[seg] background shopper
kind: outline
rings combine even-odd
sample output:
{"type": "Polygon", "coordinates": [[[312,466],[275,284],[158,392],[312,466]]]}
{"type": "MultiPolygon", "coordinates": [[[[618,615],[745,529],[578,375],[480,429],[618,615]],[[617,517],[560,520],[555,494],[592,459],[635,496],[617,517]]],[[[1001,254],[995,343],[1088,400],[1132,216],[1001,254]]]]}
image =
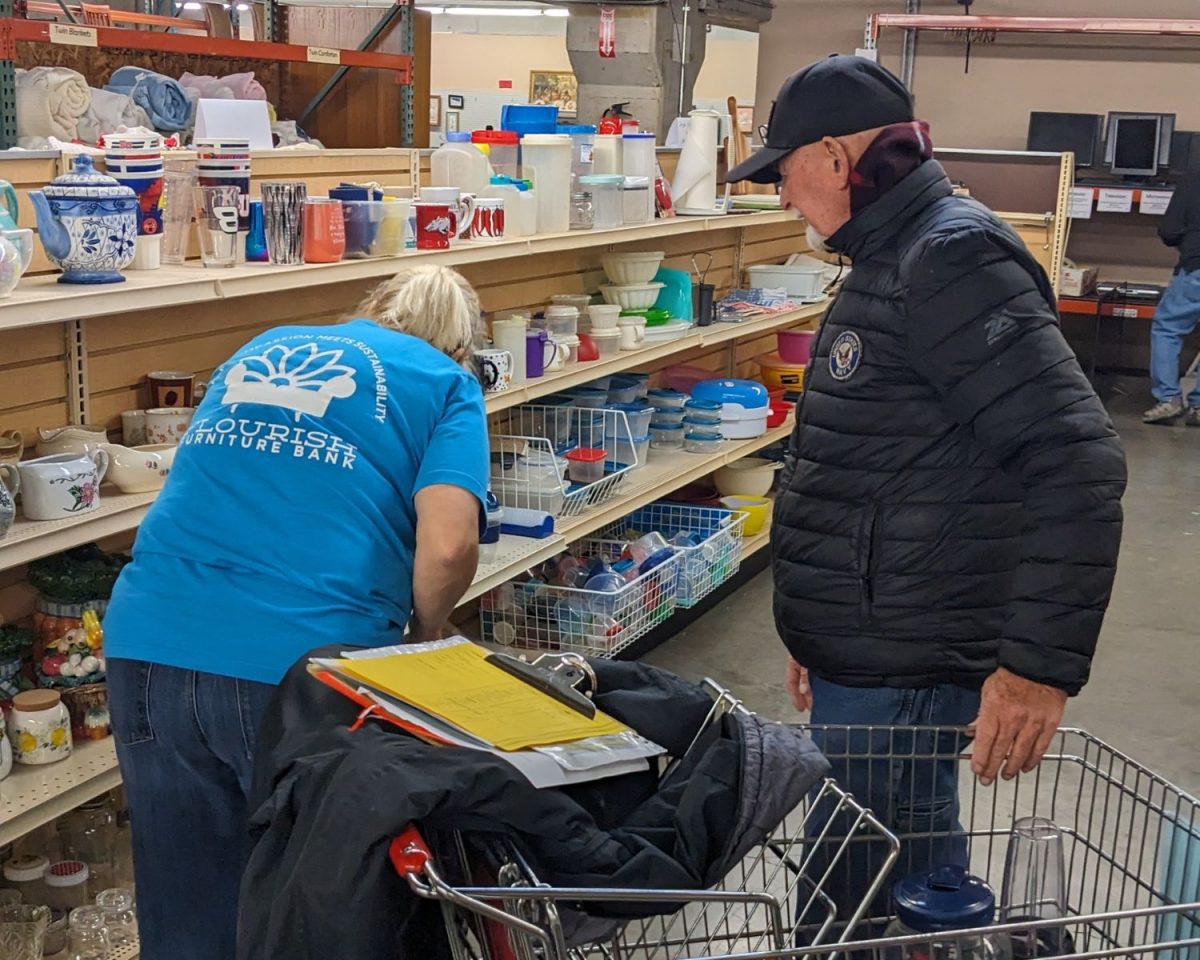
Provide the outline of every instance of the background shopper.
{"type": "Polygon", "coordinates": [[[435,638],[475,573],[480,515],[487,488],[488,454],[483,396],[472,366],[480,315],[478,298],[460,275],[443,267],[422,267],[400,273],[370,294],[348,324],[275,328],[255,338],[215,371],[165,487],[139,530],[132,561],[118,581],[105,621],[109,689],[119,761],[130,805],[143,960],[205,960],[234,957],[238,888],[248,850],[246,805],[258,720],[279,678],[304,651],[337,641],[372,646],[401,642],[407,625],[414,641],[435,638]]]}

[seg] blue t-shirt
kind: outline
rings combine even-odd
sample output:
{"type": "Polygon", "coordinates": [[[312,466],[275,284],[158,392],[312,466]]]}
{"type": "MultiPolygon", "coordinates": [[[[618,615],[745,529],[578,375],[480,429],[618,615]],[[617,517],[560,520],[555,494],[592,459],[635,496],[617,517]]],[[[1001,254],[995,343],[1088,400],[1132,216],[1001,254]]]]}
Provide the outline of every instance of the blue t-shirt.
{"type": "Polygon", "coordinates": [[[343,325],[280,327],[256,337],[213,373],[209,388],[180,446],[169,478],[138,532],[133,559],[120,576],[104,621],[106,654],[274,684],[301,654],[319,644],[343,642],[374,646],[400,642],[411,611],[416,518],[413,495],[425,486],[447,484],[462,487],[484,502],[489,474],[484,398],[478,380],[425,342],[360,319],[343,325]]]}

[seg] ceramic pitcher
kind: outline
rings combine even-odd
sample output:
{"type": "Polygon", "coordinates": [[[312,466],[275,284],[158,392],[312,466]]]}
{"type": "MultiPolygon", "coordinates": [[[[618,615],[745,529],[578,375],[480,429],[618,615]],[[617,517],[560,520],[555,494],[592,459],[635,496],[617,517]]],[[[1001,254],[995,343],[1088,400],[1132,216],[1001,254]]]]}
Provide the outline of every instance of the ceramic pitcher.
{"type": "Polygon", "coordinates": [[[54,428],[38,428],[38,440],[37,449],[38,455],[43,457],[55,454],[64,454],[68,453],[79,454],[85,453],[108,441],[107,434],[101,426],[90,424],[81,424],[54,428]]]}
{"type": "Polygon", "coordinates": [[[137,232],[137,196],[132,189],[94,170],[91,157],[84,154],[75,158],[73,171],[56,178],[41,191],[31,191],[29,196],[36,213],[40,239],[50,260],[64,272],[58,282],[85,284],[117,283],[125,280],[120,271],[133,262],[137,232]]]}
{"type": "Polygon", "coordinates": [[[0,464],[15,464],[22,459],[24,447],[23,436],[19,431],[11,430],[0,431],[0,464]]]}
{"type": "Polygon", "coordinates": [[[25,461],[19,465],[23,512],[29,520],[55,520],[89,513],[99,507],[99,487],[109,465],[109,453],[97,448],[85,454],[58,454],[25,461]]]}

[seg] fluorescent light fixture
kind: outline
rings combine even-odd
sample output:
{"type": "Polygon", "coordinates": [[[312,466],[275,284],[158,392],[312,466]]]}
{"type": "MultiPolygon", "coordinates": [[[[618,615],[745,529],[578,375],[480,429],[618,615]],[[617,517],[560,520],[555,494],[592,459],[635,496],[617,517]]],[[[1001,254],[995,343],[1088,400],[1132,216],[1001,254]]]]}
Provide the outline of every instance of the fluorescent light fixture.
{"type": "Polygon", "coordinates": [[[202,9],[201,4],[195,0],[186,0],[182,6],[183,9],[197,11],[202,9]]]}
{"type": "Polygon", "coordinates": [[[246,11],[252,9],[249,3],[240,2],[235,5],[236,10],[241,11],[246,11]]]}
{"type": "Polygon", "coordinates": [[[565,8],[555,7],[542,10],[542,15],[547,17],[564,18],[569,17],[571,13],[565,8]]]}
{"type": "Polygon", "coordinates": [[[445,14],[452,16],[494,17],[536,17],[541,16],[541,9],[518,7],[492,7],[452,6],[445,8],[445,14]]]}

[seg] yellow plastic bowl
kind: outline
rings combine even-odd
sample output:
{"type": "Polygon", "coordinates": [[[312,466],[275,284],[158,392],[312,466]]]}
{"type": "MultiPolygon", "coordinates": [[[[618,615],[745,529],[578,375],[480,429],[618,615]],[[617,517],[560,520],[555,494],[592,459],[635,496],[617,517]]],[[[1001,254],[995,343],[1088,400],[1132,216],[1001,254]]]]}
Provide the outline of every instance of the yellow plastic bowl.
{"type": "Polygon", "coordinates": [[[805,365],[789,363],[781,359],[778,354],[759,356],[756,361],[760,368],[762,382],[770,389],[777,389],[781,388],[793,390],[803,389],[805,370],[805,365]]]}
{"type": "Polygon", "coordinates": [[[769,518],[773,503],[769,498],[745,496],[727,496],[721,498],[721,503],[726,509],[743,512],[747,515],[743,528],[743,536],[753,536],[761,532],[769,518]]]}

